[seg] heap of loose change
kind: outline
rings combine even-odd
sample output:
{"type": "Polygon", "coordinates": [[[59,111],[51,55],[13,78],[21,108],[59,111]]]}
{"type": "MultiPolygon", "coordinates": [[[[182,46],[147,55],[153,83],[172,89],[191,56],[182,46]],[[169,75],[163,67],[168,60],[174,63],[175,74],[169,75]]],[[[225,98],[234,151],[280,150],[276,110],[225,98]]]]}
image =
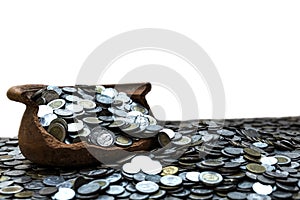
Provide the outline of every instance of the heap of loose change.
{"type": "Polygon", "coordinates": [[[126,159],[117,168],[112,164],[76,169],[47,168],[32,163],[22,156],[16,139],[0,139],[0,199],[75,199],[170,199],[174,200],[183,199],[216,199],[245,200],[300,199],[300,117],[295,118],[225,120],[224,124],[219,121],[206,120],[194,122],[165,122],[166,134],[172,136],[171,142],[162,148],[126,159]],[[179,151],[180,154],[174,157],[179,151]],[[185,151],[181,151],[184,146],[185,151]]]}
{"type": "Polygon", "coordinates": [[[113,145],[124,147],[131,146],[136,139],[155,137],[164,128],[157,124],[156,119],[150,115],[148,110],[140,104],[133,101],[125,92],[119,92],[114,88],[106,88],[102,86],[60,87],[54,86],[49,86],[36,92],[32,98],[39,106],[38,116],[41,124],[47,131],[60,141],[64,142],[68,144],[84,141],[103,147],[109,147],[113,145]]]}

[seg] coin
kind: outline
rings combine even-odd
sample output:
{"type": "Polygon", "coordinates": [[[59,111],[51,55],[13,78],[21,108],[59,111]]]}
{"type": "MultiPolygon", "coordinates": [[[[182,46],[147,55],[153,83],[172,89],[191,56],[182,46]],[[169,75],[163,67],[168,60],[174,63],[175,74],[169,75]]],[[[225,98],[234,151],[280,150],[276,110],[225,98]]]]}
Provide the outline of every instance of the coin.
{"type": "Polygon", "coordinates": [[[131,139],[128,137],[122,135],[118,135],[117,137],[116,135],[116,139],[115,144],[122,147],[128,147],[132,145],[133,143],[132,139],[131,139]]]}
{"type": "Polygon", "coordinates": [[[267,169],[263,166],[255,163],[251,163],[247,164],[246,168],[251,172],[258,174],[264,173],[266,170],[267,169]]]}
{"type": "Polygon", "coordinates": [[[83,107],[85,109],[86,109],[90,110],[95,108],[96,106],[95,102],[94,102],[90,100],[84,99],[85,100],[80,100],[76,103],[79,103],[77,104],[83,107]]]}
{"type": "Polygon", "coordinates": [[[254,191],[255,192],[258,194],[263,195],[267,195],[271,194],[273,190],[271,185],[264,185],[258,182],[257,182],[253,184],[252,188],[254,191]]]}
{"type": "Polygon", "coordinates": [[[229,192],[228,194],[227,192],[227,196],[229,199],[236,200],[245,200],[247,196],[246,194],[239,192],[229,192]]]}
{"type": "Polygon", "coordinates": [[[53,136],[58,140],[60,141],[64,141],[66,137],[66,130],[63,124],[59,123],[54,122],[56,123],[51,123],[47,130],[47,132],[53,136]]]}
{"type": "Polygon", "coordinates": [[[265,195],[255,194],[257,193],[252,193],[247,196],[247,200],[271,200],[271,197],[265,195]]]}
{"type": "Polygon", "coordinates": [[[186,179],[193,182],[199,182],[200,180],[199,181],[200,172],[195,172],[191,171],[193,172],[187,172],[186,175],[186,179]]]}
{"type": "Polygon", "coordinates": [[[261,157],[260,162],[263,164],[271,165],[275,165],[278,161],[275,157],[261,157]]]}
{"type": "Polygon", "coordinates": [[[158,141],[162,148],[163,147],[164,147],[168,145],[171,141],[171,140],[167,134],[163,132],[160,132],[158,135],[158,141]]]}
{"type": "Polygon", "coordinates": [[[14,196],[17,198],[23,198],[21,199],[27,198],[31,198],[33,196],[34,192],[32,191],[21,191],[23,192],[16,193],[14,196]]]}
{"type": "Polygon", "coordinates": [[[162,173],[165,175],[173,175],[177,173],[178,171],[178,167],[174,166],[167,166],[162,169],[162,173]]]}
{"type": "Polygon", "coordinates": [[[276,163],[279,165],[287,165],[291,163],[291,159],[289,157],[282,155],[275,155],[274,157],[276,158],[278,162],[276,163]]]}
{"type": "Polygon", "coordinates": [[[245,154],[246,154],[255,158],[260,158],[261,157],[261,153],[260,152],[250,148],[244,148],[243,150],[245,154]]]}
{"type": "Polygon", "coordinates": [[[69,188],[59,188],[57,193],[53,196],[54,199],[59,200],[69,200],[74,198],[75,197],[75,193],[74,190],[73,190],[69,188]]]}
{"type": "Polygon", "coordinates": [[[64,99],[57,99],[53,100],[46,105],[50,107],[53,109],[53,110],[62,108],[65,104],[66,103],[64,99]]]}
{"type": "Polygon", "coordinates": [[[162,177],[161,177],[160,181],[162,185],[173,187],[178,186],[182,184],[182,180],[181,177],[173,175],[166,175],[162,177]]]}
{"type": "Polygon", "coordinates": [[[48,186],[55,186],[65,181],[63,177],[59,176],[49,176],[43,179],[43,183],[48,186]]]}
{"type": "Polygon", "coordinates": [[[110,195],[114,195],[114,196],[122,194],[125,190],[124,187],[117,185],[110,185],[108,189],[107,191],[106,189],[106,193],[110,195]]]}
{"type": "Polygon", "coordinates": [[[77,190],[78,193],[84,195],[88,195],[93,194],[98,192],[101,188],[100,184],[96,183],[87,183],[89,184],[85,184],[79,187],[77,190]]]}
{"type": "Polygon", "coordinates": [[[20,186],[14,185],[16,186],[7,186],[0,189],[0,193],[3,194],[15,194],[21,192],[24,188],[20,186]]]}
{"type": "Polygon", "coordinates": [[[182,138],[181,139],[176,141],[172,141],[173,144],[181,146],[189,145],[191,142],[191,138],[186,136],[182,136],[182,138]]]}
{"type": "Polygon", "coordinates": [[[54,187],[45,187],[39,190],[39,194],[45,196],[49,196],[55,194],[58,190],[58,188],[54,187]]]}
{"type": "Polygon", "coordinates": [[[142,193],[150,194],[158,191],[159,190],[159,186],[155,183],[150,181],[140,181],[142,182],[138,182],[135,187],[136,187],[136,190],[142,193]]]}
{"type": "Polygon", "coordinates": [[[223,181],[223,177],[218,173],[211,171],[204,171],[206,172],[201,172],[199,176],[200,181],[204,183],[206,185],[212,186],[213,185],[217,185],[223,181]]]}

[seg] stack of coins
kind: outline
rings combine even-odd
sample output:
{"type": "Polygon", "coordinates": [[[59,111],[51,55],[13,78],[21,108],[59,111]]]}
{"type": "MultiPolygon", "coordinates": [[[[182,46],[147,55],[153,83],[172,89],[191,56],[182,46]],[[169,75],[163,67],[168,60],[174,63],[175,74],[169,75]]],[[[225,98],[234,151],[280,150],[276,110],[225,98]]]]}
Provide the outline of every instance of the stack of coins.
{"type": "Polygon", "coordinates": [[[106,88],[102,86],[60,87],[54,86],[48,86],[40,90],[35,93],[32,98],[39,106],[38,116],[41,124],[46,130],[58,140],[69,144],[84,141],[103,147],[109,147],[113,146],[128,147],[132,145],[134,141],[143,138],[155,137],[163,127],[157,124],[157,120],[151,116],[146,108],[135,102],[124,92],[119,92],[113,88],[106,88]]]}

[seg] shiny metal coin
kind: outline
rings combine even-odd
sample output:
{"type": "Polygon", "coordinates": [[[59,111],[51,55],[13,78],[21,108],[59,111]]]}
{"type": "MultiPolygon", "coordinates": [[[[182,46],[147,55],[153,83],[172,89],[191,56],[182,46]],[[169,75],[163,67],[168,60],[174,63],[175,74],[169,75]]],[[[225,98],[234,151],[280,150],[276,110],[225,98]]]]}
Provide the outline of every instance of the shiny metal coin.
{"type": "Polygon", "coordinates": [[[53,196],[53,199],[58,200],[69,200],[74,198],[75,196],[75,191],[73,189],[67,188],[59,188],[57,193],[53,196]]]}
{"type": "Polygon", "coordinates": [[[86,117],[82,119],[84,123],[85,122],[86,124],[93,125],[97,125],[101,123],[103,121],[100,120],[96,117],[86,117]]]}
{"type": "Polygon", "coordinates": [[[187,172],[186,175],[186,179],[193,182],[199,182],[200,180],[199,181],[200,172],[195,172],[191,171],[193,172],[187,172]]]}
{"type": "Polygon", "coordinates": [[[267,195],[271,194],[273,190],[271,185],[264,185],[258,182],[257,182],[255,183],[254,183],[252,187],[253,191],[257,193],[258,194],[263,195],[267,195]]]}
{"type": "Polygon", "coordinates": [[[53,110],[62,108],[65,104],[67,102],[63,99],[57,99],[53,100],[46,105],[50,107],[53,109],[53,110]]]}
{"type": "Polygon", "coordinates": [[[191,138],[187,136],[182,136],[182,138],[181,139],[176,141],[172,141],[173,144],[180,146],[185,146],[190,144],[191,142],[191,138]]]}
{"type": "Polygon", "coordinates": [[[110,185],[108,189],[106,191],[107,194],[115,196],[118,195],[122,194],[125,190],[124,187],[117,185],[110,185]]]}
{"type": "Polygon", "coordinates": [[[131,139],[128,137],[121,135],[117,135],[119,136],[116,136],[115,144],[122,147],[128,147],[132,145],[133,143],[132,139],[131,139]]]}
{"type": "Polygon", "coordinates": [[[247,196],[245,193],[239,192],[229,192],[228,194],[227,192],[227,196],[229,199],[236,200],[245,200],[247,196]]]}
{"type": "Polygon", "coordinates": [[[57,115],[52,113],[51,113],[44,115],[45,116],[39,118],[40,124],[44,127],[48,127],[51,123],[51,122],[57,118],[57,115]]]}
{"type": "Polygon", "coordinates": [[[58,140],[62,142],[63,141],[65,140],[66,136],[66,130],[63,124],[59,123],[51,123],[48,128],[47,131],[47,132],[53,136],[58,140]]]}
{"type": "Polygon", "coordinates": [[[150,181],[140,181],[142,182],[138,182],[135,187],[136,187],[136,190],[142,193],[150,194],[153,193],[157,192],[159,190],[159,186],[155,183],[150,181]]]}
{"type": "Polygon", "coordinates": [[[271,200],[271,197],[270,196],[262,195],[254,193],[249,194],[247,196],[247,200],[271,200]]]}
{"type": "Polygon", "coordinates": [[[76,103],[79,103],[77,104],[83,107],[85,109],[91,110],[92,109],[96,108],[96,103],[90,100],[84,99],[85,100],[80,100],[76,103]]]}
{"type": "Polygon", "coordinates": [[[212,186],[217,185],[223,181],[223,177],[218,173],[211,171],[204,171],[206,172],[201,172],[199,176],[200,181],[206,185],[212,186]]]}
{"type": "Polygon", "coordinates": [[[160,181],[161,183],[162,184],[166,186],[173,187],[178,186],[182,184],[182,178],[178,176],[172,175],[168,175],[161,177],[160,181]]]}
{"type": "Polygon", "coordinates": [[[81,186],[77,189],[77,192],[82,195],[88,195],[96,193],[99,191],[100,191],[101,187],[100,184],[96,183],[87,183],[89,184],[85,184],[81,186]]]}
{"type": "Polygon", "coordinates": [[[49,177],[45,177],[43,180],[43,183],[48,186],[55,186],[65,181],[63,177],[61,176],[47,176],[49,177]]]}
{"type": "Polygon", "coordinates": [[[274,157],[261,157],[260,161],[262,164],[273,165],[277,164],[278,160],[274,157]]]}

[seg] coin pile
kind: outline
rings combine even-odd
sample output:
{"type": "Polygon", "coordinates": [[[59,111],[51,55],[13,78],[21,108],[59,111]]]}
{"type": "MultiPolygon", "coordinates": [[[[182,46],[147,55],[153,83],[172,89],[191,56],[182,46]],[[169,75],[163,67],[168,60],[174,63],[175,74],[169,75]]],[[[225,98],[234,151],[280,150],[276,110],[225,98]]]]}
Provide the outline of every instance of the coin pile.
{"type": "Polygon", "coordinates": [[[222,121],[212,120],[193,121],[183,122],[166,122],[164,126],[165,130],[162,135],[169,140],[165,145],[144,155],[139,155],[121,164],[121,169],[115,169],[108,165],[103,165],[90,168],[72,169],[50,168],[39,166],[27,160],[22,155],[18,147],[18,139],[0,139],[0,199],[10,198],[17,199],[122,199],[236,199],[258,200],[279,199],[300,199],[300,130],[300,118],[239,119],[222,121]],[[185,149],[180,155],[174,156],[180,149],[185,149]]]}
{"type": "Polygon", "coordinates": [[[84,141],[103,147],[110,147],[114,145],[125,147],[131,146],[136,139],[154,137],[163,127],[157,124],[156,119],[151,116],[146,108],[135,102],[124,92],[119,92],[114,88],[106,88],[103,86],[86,86],[66,87],[48,86],[40,90],[35,93],[32,98],[39,106],[38,116],[41,124],[45,129],[57,139],[68,144],[84,141]]]}

